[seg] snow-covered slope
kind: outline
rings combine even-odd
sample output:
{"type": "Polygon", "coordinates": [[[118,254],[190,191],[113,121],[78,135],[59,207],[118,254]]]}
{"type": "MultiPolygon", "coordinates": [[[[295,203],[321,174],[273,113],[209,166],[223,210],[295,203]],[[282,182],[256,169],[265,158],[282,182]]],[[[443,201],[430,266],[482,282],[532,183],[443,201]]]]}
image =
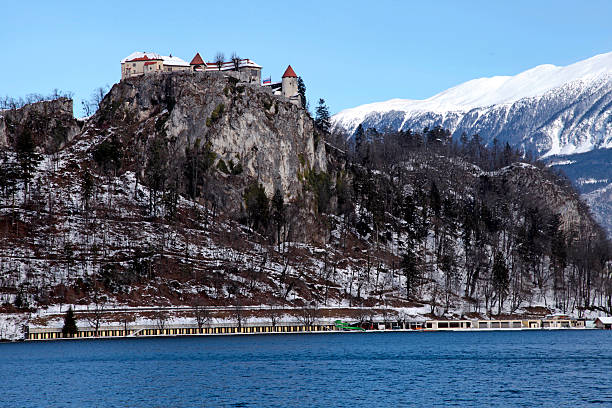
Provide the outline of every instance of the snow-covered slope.
{"type": "Polygon", "coordinates": [[[541,65],[514,76],[499,76],[472,80],[449,89],[425,100],[413,100],[397,99],[364,105],[339,112],[332,119],[334,127],[353,133],[359,124],[381,130],[420,130],[424,127],[440,125],[451,130],[457,136],[464,132],[470,135],[478,132],[485,141],[496,139],[537,151],[540,155],[570,154],[588,151],[600,147],[612,147],[612,52],[603,54],[563,67],[551,65],[541,65]]]}
{"type": "Polygon", "coordinates": [[[547,157],[548,165],[563,172],[574,184],[590,208],[597,221],[607,231],[608,236],[612,238],[612,165],[612,149],[598,149],[586,153],[570,155],[547,157]]]}

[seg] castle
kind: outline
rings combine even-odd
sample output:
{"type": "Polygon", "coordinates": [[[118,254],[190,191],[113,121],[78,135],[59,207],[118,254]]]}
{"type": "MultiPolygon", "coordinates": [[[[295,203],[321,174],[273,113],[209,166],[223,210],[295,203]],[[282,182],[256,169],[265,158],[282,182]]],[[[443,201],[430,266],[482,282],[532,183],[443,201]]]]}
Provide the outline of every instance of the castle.
{"type": "Polygon", "coordinates": [[[150,52],[135,52],[121,60],[121,79],[150,74],[165,72],[177,72],[188,71],[197,72],[230,71],[237,72],[240,80],[249,83],[259,84],[270,89],[273,94],[284,96],[298,106],[302,106],[298,91],[298,78],[290,64],[283,74],[281,82],[272,83],[270,77],[261,84],[261,73],[262,67],[249,59],[239,59],[227,62],[205,62],[198,52],[189,63],[178,57],[170,55],[166,56],[150,52]]]}

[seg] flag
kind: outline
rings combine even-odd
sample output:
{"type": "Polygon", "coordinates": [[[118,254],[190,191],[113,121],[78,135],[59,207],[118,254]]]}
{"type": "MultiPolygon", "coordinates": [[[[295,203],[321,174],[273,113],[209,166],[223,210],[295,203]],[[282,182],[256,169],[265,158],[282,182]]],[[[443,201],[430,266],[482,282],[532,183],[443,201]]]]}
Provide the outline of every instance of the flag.
{"type": "Polygon", "coordinates": [[[263,84],[271,84],[271,77],[267,77],[269,78],[264,78],[263,80],[263,84]]]}

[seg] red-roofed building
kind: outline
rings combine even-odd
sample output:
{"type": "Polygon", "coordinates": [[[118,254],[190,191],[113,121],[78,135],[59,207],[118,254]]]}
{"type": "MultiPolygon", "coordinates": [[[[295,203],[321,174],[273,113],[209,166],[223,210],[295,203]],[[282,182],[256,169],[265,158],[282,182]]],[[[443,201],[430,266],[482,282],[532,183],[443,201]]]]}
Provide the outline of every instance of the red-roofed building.
{"type": "Polygon", "coordinates": [[[298,79],[296,74],[289,64],[282,77],[282,88],[281,92],[282,96],[289,98],[295,104],[301,107],[301,99],[298,93],[298,79]]]}
{"type": "Polygon", "coordinates": [[[191,66],[193,71],[205,71],[207,68],[207,64],[204,62],[199,53],[196,53],[196,54],[192,60],[191,59],[190,66],[191,66]]]}
{"type": "Polygon", "coordinates": [[[135,76],[157,72],[168,71],[184,71],[190,69],[190,65],[186,62],[178,57],[168,56],[162,56],[156,53],[142,52],[134,52],[127,57],[121,60],[121,70],[122,74],[121,79],[127,78],[135,76]]]}
{"type": "MultiPolygon", "coordinates": [[[[261,85],[261,73],[262,67],[249,59],[236,59],[232,61],[219,63],[213,62],[206,63],[199,53],[195,54],[190,63],[172,55],[166,56],[148,52],[135,52],[121,60],[122,80],[129,77],[159,72],[169,72],[192,71],[200,72],[209,71],[223,71],[223,76],[231,76],[242,82],[261,85]]],[[[284,71],[281,82],[272,83],[271,78],[263,85],[273,94],[288,98],[294,105],[303,106],[298,91],[298,76],[290,65],[284,71]]]]}
{"type": "Polygon", "coordinates": [[[285,71],[282,77],[283,78],[297,78],[297,76],[291,66],[289,65],[285,71]]]}

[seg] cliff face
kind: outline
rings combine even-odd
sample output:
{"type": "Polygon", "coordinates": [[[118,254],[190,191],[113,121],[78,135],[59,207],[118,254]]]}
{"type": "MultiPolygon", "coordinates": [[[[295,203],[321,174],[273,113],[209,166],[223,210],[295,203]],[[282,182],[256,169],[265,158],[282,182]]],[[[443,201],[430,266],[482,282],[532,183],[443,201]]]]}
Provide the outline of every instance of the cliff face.
{"type": "Polygon", "coordinates": [[[279,188],[289,202],[296,199],[303,193],[300,175],[310,170],[318,172],[326,171],[326,158],[324,145],[315,132],[313,121],[306,111],[295,106],[285,99],[273,95],[265,88],[240,82],[231,75],[212,72],[148,76],[125,80],[115,85],[104,99],[90,126],[100,129],[111,129],[112,133],[121,135],[125,144],[140,147],[141,152],[146,152],[152,140],[161,137],[169,145],[169,151],[175,154],[174,160],[184,159],[186,150],[206,146],[213,154],[213,166],[230,174],[228,182],[235,181],[237,175],[245,182],[249,179],[261,183],[269,197],[279,188]]]}
{"type": "Polygon", "coordinates": [[[24,132],[30,132],[33,140],[40,150],[46,153],[53,153],[64,147],[68,143],[80,132],[82,124],[73,117],[73,100],[66,98],[59,98],[54,100],[38,102],[26,105],[18,109],[5,110],[0,112],[0,148],[14,147],[17,139],[24,132]]]}

